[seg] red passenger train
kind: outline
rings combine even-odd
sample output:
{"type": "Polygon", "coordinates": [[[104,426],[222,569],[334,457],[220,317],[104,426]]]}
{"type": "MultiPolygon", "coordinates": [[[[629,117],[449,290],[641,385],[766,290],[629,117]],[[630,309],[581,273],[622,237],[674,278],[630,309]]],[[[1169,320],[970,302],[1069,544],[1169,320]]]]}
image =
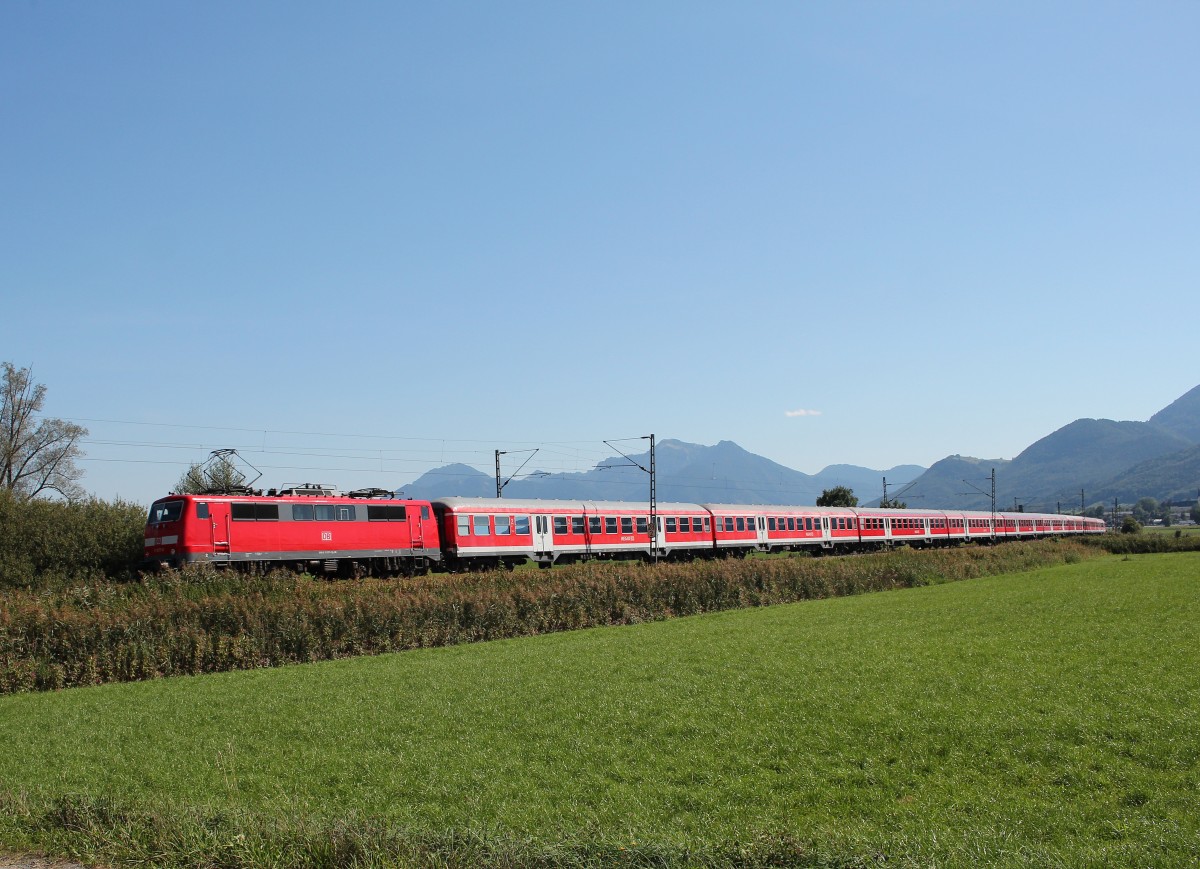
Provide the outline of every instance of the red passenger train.
{"type": "Polygon", "coordinates": [[[782,551],[842,552],[905,545],[920,547],[1105,532],[1103,520],[1057,514],[670,503],[657,504],[652,533],[649,503],[448,498],[432,501],[398,500],[383,490],[363,490],[344,495],[323,487],[304,486],[261,495],[170,495],[152,504],[145,532],[145,561],[152,565],[175,566],[196,562],[236,566],[286,566],[297,570],[343,576],[414,574],[433,568],[452,571],[515,566],[528,560],[543,566],[600,558],[684,559],[782,551]]]}

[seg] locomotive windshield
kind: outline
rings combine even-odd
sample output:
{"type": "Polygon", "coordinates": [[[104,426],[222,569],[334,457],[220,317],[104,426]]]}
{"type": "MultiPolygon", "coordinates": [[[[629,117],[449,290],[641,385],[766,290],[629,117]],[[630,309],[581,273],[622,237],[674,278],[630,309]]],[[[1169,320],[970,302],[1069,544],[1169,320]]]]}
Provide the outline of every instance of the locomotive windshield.
{"type": "Polygon", "coordinates": [[[148,524],[152,524],[178,521],[182,513],[184,502],[180,500],[161,502],[151,506],[148,518],[148,524]]]}

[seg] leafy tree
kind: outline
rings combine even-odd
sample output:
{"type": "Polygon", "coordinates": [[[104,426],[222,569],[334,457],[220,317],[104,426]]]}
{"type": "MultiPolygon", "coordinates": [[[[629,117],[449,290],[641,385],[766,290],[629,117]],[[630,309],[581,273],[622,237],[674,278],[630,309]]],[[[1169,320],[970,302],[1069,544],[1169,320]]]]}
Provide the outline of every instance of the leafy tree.
{"type": "Polygon", "coordinates": [[[1199,501],[1190,509],[1190,517],[1193,522],[1200,524],[1200,501],[1199,501]]]}
{"type": "Polygon", "coordinates": [[[816,506],[827,507],[858,507],[858,499],[854,495],[852,489],[844,486],[837,486],[830,489],[825,489],[816,502],[816,506]]]}
{"type": "Polygon", "coordinates": [[[900,510],[907,509],[907,503],[898,499],[892,498],[885,498],[880,501],[879,507],[883,509],[896,509],[900,510]]]}
{"type": "Polygon", "coordinates": [[[227,455],[215,455],[206,462],[192,464],[176,484],[174,491],[179,494],[203,494],[217,492],[231,492],[243,487],[246,482],[246,476],[241,472],[227,455]]]}
{"type": "Polygon", "coordinates": [[[1082,514],[1086,517],[1104,519],[1106,515],[1106,509],[1104,504],[1098,504],[1084,510],[1082,514]]]}
{"type": "Polygon", "coordinates": [[[78,444],[88,433],[86,428],[64,420],[40,416],[45,399],[46,386],[34,382],[30,368],[18,368],[4,361],[2,393],[0,397],[0,489],[11,493],[18,498],[27,500],[44,493],[56,492],[68,501],[82,498],[84,491],[78,482],[84,472],[75,466],[75,460],[83,454],[78,444]]]}
{"type": "Polygon", "coordinates": [[[1159,517],[1160,511],[1159,503],[1155,498],[1149,497],[1145,497],[1138,500],[1132,509],[1133,517],[1141,524],[1146,524],[1154,519],[1159,517]]]}
{"type": "Polygon", "coordinates": [[[1122,534],[1136,534],[1142,531],[1142,525],[1131,515],[1125,517],[1120,529],[1122,534]]]}

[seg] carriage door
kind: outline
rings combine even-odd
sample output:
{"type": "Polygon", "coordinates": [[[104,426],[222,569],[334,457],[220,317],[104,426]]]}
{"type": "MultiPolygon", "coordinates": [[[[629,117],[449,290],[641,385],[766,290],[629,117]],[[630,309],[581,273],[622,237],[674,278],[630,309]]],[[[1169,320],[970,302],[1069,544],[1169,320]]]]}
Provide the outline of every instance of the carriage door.
{"type": "Polygon", "coordinates": [[[551,550],[553,542],[551,531],[551,517],[548,515],[534,514],[534,550],[538,553],[544,553],[551,550]]]}
{"type": "Polygon", "coordinates": [[[766,517],[760,515],[756,519],[757,544],[760,549],[765,551],[769,549],[769,541],[767,531],[766,517]]]}

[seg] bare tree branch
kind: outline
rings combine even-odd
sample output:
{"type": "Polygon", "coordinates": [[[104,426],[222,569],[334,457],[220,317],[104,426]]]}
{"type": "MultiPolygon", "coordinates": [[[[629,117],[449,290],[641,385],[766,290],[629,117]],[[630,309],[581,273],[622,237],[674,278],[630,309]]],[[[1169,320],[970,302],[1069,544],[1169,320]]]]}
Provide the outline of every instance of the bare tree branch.
{"type": "Polygon", "coordinates": [[[54,492],[71,501],[86,494],[78,482],[84,474],[74,463],[83,453],[78,443],[89,433],[84,427],[61,419],[40,417],[46,394],[46,386],[34,382],[30,368],[17,369],[11,362],[0,363],[3,369],[3,384],[0,388],[0,488],[26,499],[48,492],[54,492]]]}

